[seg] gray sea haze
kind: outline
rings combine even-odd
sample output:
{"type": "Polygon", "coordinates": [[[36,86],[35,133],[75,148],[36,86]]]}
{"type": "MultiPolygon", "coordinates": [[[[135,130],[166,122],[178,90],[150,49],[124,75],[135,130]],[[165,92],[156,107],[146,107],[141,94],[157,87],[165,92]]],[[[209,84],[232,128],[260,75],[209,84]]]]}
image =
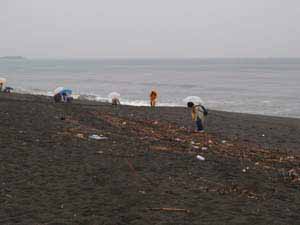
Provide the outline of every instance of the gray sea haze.
{"type": "Polygon", "coordinates": [[[137,105],[147,105],[149,92],[153,87],[159,91],[159,105],[174,106],[180,106],[184,104],[182,100],[187,96],[194,95],[201,96],[208,108],[230,111],[292,117],[300,117],[300,59],[98,59],[50,59],[0,59],[0,77],[5,77],[8,81],[8,86],[15,87],[16,92],[51,95],[55,87],[62,86],[73,89],[75,94],[79,94],[84,98],[95,100],[106,100],[109,93],[115,91],[121,93],[121,99],[124,104],[137,105]]]}

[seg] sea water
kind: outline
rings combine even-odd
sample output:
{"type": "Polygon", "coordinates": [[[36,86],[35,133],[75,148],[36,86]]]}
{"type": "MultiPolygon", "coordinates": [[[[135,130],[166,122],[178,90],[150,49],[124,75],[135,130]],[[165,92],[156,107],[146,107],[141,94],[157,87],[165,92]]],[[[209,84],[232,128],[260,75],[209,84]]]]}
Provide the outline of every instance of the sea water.
{"type": "Polygon", "coordinates": [[[0,59],[0,77],[6,77],[8,85],[14,87],[17,92],[37,94],[52,95],[55,87],[62,86],[72,89],[74,93],[91,100],[105,101],[109,93],[114,91],[120,93],[122,103],[132,105],[148,105],[149,94],[152,88],[159,92],[159,106],[184,106],[183,98],[193,95],[201,97],[208,108],[229,111],[271,115],[294,117],[300,117],[300,59],[269,59],[0,59]]]}

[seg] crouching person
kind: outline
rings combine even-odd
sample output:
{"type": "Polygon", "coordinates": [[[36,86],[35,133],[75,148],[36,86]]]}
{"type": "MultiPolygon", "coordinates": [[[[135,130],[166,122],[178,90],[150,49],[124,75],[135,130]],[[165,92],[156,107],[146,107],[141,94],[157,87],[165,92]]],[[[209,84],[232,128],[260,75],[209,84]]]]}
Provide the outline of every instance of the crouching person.
{"type": "Polygon", "coordinates": [[[201,105],[196,105],[192,102],[188,102],[187,104],[188,108],[191,108],[192,110],[192,118],[194,122],[195,120],[196,128],[196,132],[204,132],[204,124],[206,117],[208,113],[205,107],[201,105]]]}
{"type": "Polygon", "coordinates": [[[115,98],[112,98],[112,105],[115,105],[116,106],[121,104],[119,99],[117,97],[113,97],[115,98]]]}
{"type": "Polygon", "coordinates": [[[62,95],[59,93],[58,93],[53,96],[55,104],[56,103],[62,102],[62,95]]]}

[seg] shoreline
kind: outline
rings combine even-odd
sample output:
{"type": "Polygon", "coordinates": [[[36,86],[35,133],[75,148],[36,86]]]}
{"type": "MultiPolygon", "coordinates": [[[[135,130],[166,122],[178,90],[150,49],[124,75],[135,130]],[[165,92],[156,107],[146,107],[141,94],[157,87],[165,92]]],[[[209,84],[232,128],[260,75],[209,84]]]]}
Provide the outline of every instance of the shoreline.
{"type": "Polygon", "coordinates": [[[274,117],[225,112],[210,110],[208,120],[207,134],[191,133],[194,127],[189,110],[181,107],[145,107],[123,106],[114,107],[106,103],[79,101],[69,104],[60,103],[55,104],[50,97],[16,94],[5,95],[0,93],[0,186],[1,190],[0,201],[3,206],[0,210],[2,224],[133,224],[217,224],[221,223],[234,224],[274,224],[294,224],[300,221],[300,119],[274,117]],[[94,134],[107,138],[102,140],[95,140],[90,137],[94,134]],[[205,146],[205,140],[209,140],[209,145],[205,146]],[[198,155],[206,159],[200,161],[198,155]]]}
{"type": "MultiPolygon", "coordinates": [[[[208,108],[208,110],[221,113],[227,113],[241,115],[255,116],[259,116],[269,118],[287,119],[296,120],[300,120],[300,117],[284,116],[276,115],[260,114],[243,112],[229,111],[212,108],[208,108]]],[[[106,104],[110,105],[109,100],[105,98],[102,97],[100,98],[104,100],[96,100],[84,99],[86,98],[80,99],[81,94],[80,96],[79,94],[79,99],[77,98],[73,99],[76,100],[73,102],[81,103],[88,102],[93,103],[106,104]]],[[[17,92],[13,92],[12,95],[26,96],[30,96],[34,97],[35,96],[43,98],[52,98],[52,95],[48,94],[36,94],[17,92]]],[[[187,108],[183,105],[174,105],[176,104],[172,105],[174,103],[160,103],[164,105],[158,105],[157,104],[156,108],[187,108]],[[169,105],[165,105],[166,104],[171,104],[169,105]]],[[[128,104],[124,103],[126,104],[122,104],[122,106],[135,107],[151,107],[148,105],[138,105],[128,104]]],[[[133,100],[133,102],[136,101],[145,101],[143,100],[133,100]]],[[[126,103],[130,100],[125,100],[126,103]]],[[[95,96],[97,95],[93,95],[91,96],[95,96]]],[[[82,95],[84,96],[86,96],[87,95],[82,95]]]]}

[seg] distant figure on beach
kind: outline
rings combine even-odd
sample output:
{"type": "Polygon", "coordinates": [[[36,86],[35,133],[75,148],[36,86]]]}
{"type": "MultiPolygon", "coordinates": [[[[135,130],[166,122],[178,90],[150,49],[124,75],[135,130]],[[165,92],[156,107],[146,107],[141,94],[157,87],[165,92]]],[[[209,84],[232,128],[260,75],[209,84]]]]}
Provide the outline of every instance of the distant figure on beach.
{"type": "Polygon", "coordinates": [[[53,96],[54,100],[56,103],[63,102],[67,103],[72,102],[73,98],[73,97],[64,92],[65,93],[58,93],[53,96]]]}
{"type": "Polygon", "coordinates": [[[13,89],[12,87],[5,87],[3,91],[5,93],[11,93],[13,89]]]}
{"type": "Polygon", "coordinates": [[[54,101],[57,103],[62,101],[62,97],[60,93],[58,93],[54,95],[54,101]]]}
{"type": "Polygon", "coordinates": [[[68,93],[67,92],[63,92],[62,94],[62,98],[63,102],[68,103],[72,102],[73,101],[73,97],[68,93]]]}
{"type": "Polygon", "coordinates": [[[156,91],[154,90],[152,90],[150,94],[150,103],[151,107],[155,107],[156,105],[157,97],[158,95],[156,91]]]}
{"type": "Polygon", "coordinates": [[[72,102],[73,100],[72,94],[72,90],[71,89],[67,89],[63,87],[59,87],[54,90],[54,100],[56,103],[61,102],[72,102]]]}
{"type": "Polygon", "coordinates": [[[195,121],[196,125],[196,131],[199,132],[204,132],[204,124],[206,117],[208,114],[207,110],[206,109],[203,105],[199,104],[200,105],[196,105],[192,102],[188,102],[187,104],[188,108],[191,108],[192,110],[192,119],[195,121]]]}
{"type": "Polygon", "coordinates": [[[119,99],[117,97],[113,97],[115,98],[112,98],[112,105],[116,105],[114,106],[119,105],[121,104],[119,99]]]}
{"type": "Polygon", "coordinates": [[[6,82],[6,79],[4,78],[0,78],[0,92],[2,92],[6,82]]]}
{"type": "Polygon", "coordinates": [[[67,95],[64,91],[62,94],[62,100],[63,102],[67,102],[67,95]]]}
{"type": "Polygon", "coordinates": [[[120,104],[120,99],[121,95],[117,92],[111,92],[108,96],[109,100],[110,98],[111,100],[112,105],[117,106],[115,105],[120,105],[121,103],[120,104]]]}

